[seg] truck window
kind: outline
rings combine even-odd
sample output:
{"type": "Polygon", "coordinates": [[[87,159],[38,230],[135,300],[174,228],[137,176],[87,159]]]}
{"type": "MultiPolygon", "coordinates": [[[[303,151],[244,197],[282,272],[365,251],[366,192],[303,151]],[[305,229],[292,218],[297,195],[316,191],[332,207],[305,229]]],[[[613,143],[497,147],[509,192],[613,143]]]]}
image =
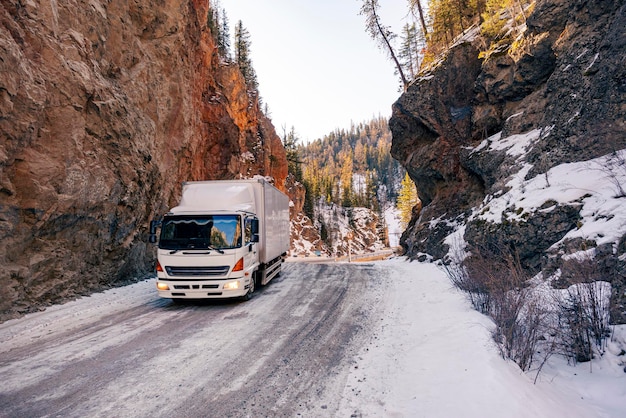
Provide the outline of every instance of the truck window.
{"type": "Polygon", "coordinates": [[[244,239],[245,245],[249,244],[251,242],[252,232],[252,222],[254,218],[246,218],[245,221],[244,230],[244,239]]]}
{"type": "Polygon", "coordinates": [[[208,215],[204,216],[166,216],[163,220],[158,248],[175,250],[190,249],[201,249],[211,247],[222,249],[228,249],[240,247],[242,244],[242,233],[239,215],[208,215]]]}

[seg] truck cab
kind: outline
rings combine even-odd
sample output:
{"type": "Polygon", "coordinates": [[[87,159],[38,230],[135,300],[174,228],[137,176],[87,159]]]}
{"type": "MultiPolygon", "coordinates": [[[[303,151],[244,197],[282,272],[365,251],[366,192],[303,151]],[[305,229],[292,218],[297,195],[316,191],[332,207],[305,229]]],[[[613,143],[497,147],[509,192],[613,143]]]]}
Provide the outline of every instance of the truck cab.
{"type": "Polygon", "coordinates": [[[241,213],[211,213],[203,214],[180,213],[166,215],[161,222],[161,230],[158,248],[157,275],[157,289],[161,297],[172,298],[242,297],[249,298],[255,290],[255,272],[258,268],[259,263],[255,246],[258,241],[258,220],[253,214],[241,213]]]}

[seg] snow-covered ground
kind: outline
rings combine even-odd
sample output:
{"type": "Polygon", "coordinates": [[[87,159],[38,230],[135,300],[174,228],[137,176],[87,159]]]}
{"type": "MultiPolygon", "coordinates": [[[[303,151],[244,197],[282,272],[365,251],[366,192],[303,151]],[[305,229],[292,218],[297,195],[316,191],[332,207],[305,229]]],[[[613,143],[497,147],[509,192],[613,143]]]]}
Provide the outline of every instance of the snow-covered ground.
{"type": "Polygon", "coordinates": [[[503,360],[491,338],[492,321],[472,309],[461,293],[455,290],[443,272],[434,264],[411,263],[394,260],[376,264],[381,269],[390,268],[396,272],[388,293],[383,299],[384,313],[380,318],[380,330],[362,350],[345,387],[342,404],[337,416],[392,417],[551,417],[626,417],[626,356],[622,350],[626,348],[626,326],[616,327],[609,349],[604,356],[589,363],[572,366],[560,357],[551,357],[534,385],[536,371],[524,373],[511,361],[503,360]]]}
{"type": "MultiPolygon", "coordinates": [[[[266,411],[297,410],[299,416],[326,417],[438,417],[585,418],[626,416],[626,354],[626,327],[616,327],[606,354],[590,362],[571,366],[563,359],[553,355],[534,384],[535,372],[523,373],[513,362],[504,360],[491,339],[492,321],[471,308],[464,295],[455,289],[437,265],[396,259],[377,263],[353,264],[355,271],[370,270],[367,276],[350,274],[349,264],[328,264],[288,263],[280,281],[271,284],[258,300],[247,303],[173,309],[168,301],[156,298],[153,279],[91,296],[0,324],[0,413],[3,405],[15,405],[12,393],[56,376],[72,380],[67,364],[94,358],[95,362],[111,350],[122,350],[129,339],[145,334],[149,345],[151,335],[166,325],[176,331],[180,319],[199,321],[204,314],[206,326],[175,333],[178,342],[164,352],[143,348],[150,356],[128,353],[134,360],[123,363],[128,370],[111,369],[107,377],[112,379],[107,389],[101,388],[86,401],[91,416],[106,416],[107,399],[130,385],[133,389],[117,400],[119,411],[151,411],[155,404],[154,389],[162,395],[159,405],[173,407],[162,398],[180,401],[175,390],[183,382],[191,389],[218,386],[226,393],[230,390],[243,391],[255,368],[244,369],[234,384],[231,380],[219,381],[220,368],[190,372],[189,368],[172,365],[170,355],[186,359],[199,367],[206,367],[202,362],[216,354],[230,358],[232,351],[244,343],[232,336],[251,327],[290,328],[271,315],[252,315],[260,309],[266,313],[298,294],[311,303],[321,288],[313,283],[344,270],[341,281],[357,299],[345,299],[340,306],[347,311],[363,300],[376,301],[359,307],[365,312],[358,346],[345,349],[350,355],[327,371],[320,371],[323,381],[308,382],[314,375],[310,369],[301,376],[290,369],[296,361],[289,353],[301,353],[287,342],[288,351],[267,352],[253,364],[259,369],[264,361],[280,360],[270,364],[273,376],[290,376],[282,384],[325,389],[318,395],[303,391],[293,407],[268,402],[266,411]],[[210,356],[205,352],[207,344],[217,351],[210,356]],[[56,335],[68,341],[67,345],[57,344],[56,335]],[[32,352],[38,342],[43,347],[40,353],[32,352]],[[140,366],[145,363],[149,367],[144,374],[140,366]],[[25,347],[30,354],[18,357],[25,347]],[[192,384],[190,378],[200,380],[192,384]]],[[[302,304],[287,322],[306,313],[315,317],[303,322],[303,326],[322,317],[311,304],[302,304]]],[[[281,389],[274,381],[271,392],[264,393],[260,386],[257,401],[280,398],[281,389]]],[[[316,341],[300,341],[300,349],[320,344],[316,341]]],[[[318,364],[315,354],[306,352],[309,363],[318,364]]],[[[81,412],[82,404],[75,404],[71,411],[81,412]]],[[[81,390],[92,390],[89,380],[81,390]]],[[[58,381],[60,389],[70,383],[58,381]]],[[[50,394],[38,393],[43,400],[50,394]]],[[[159,341],[167,346],[161,333],[159,341]]],[[[50,397],[51,402],[64,399],[50,397]]]]}
{"type": "Polygon", "coordinates": [[[385,220],[388,230],[389,246],[392,248],[398,247],[400,245],[399,241],[403,231],[401,226],[399,212],[395,205],[387,205],[384,211],[385,220]]]}

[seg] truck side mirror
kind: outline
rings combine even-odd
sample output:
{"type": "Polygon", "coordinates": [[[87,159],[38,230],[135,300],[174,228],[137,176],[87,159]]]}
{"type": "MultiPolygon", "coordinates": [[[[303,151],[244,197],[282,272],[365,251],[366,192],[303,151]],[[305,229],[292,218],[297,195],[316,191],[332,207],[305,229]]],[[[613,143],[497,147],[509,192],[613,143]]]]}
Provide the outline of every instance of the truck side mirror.
{"type": "Polygon", "coordinates": [[[161,220],[152,220],[150,223],[150,229],[149,242],[153,244],[157,243],[157,235],[156,237],[157,227],[161,224],[161,220]]]}
{"type": "Polygon", "coordinates": [[[161,221],[159,220],[152,220],[150,223],[150,234],[152,235],[156,235],[157,229],[157,228],[161,223],[161,221]]]}
{"type": "MultiPolygon", "coordinates": [[[[259,233],[259,220],[257,219],[252,219],[251,222],[251,233],[254,235],[259,233]]],[[[258,242],[258,238],[257,241],[252,241],[254,242],[258,242]]]]}

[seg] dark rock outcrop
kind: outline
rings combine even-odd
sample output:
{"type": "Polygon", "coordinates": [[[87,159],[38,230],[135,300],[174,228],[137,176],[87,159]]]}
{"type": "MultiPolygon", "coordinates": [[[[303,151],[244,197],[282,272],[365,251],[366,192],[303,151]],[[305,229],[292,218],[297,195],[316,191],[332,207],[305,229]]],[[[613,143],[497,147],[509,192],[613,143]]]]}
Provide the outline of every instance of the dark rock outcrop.
{"type": "MultiPolygon", "coordinates": [[[[404,165],[415,183],[424,207],[411,223],[400,241],[410,257],[425,253],[444,259],[449,253],[450,234],[463,224],[463,238],[470,248],[487,247],[515,247],[525,267],[535,272],[549,264],[554,267],[554,254],[547,250],[578,224],[580,206],[558,206],[550,212],[539,210],[513,222],[487,222],[474,212],[486,199],[506,193],[511,175],[520,173],[522,164],[532,167],[521,175],[529,180],[557,165],[596,158],[626,147],[626,6],[622,0],[539,0],[528,19],[525,29],[515,41],[485,53],[486,40],[476,33],[455,44],[443,58],[419,77],[394,105],[390,125],[393,135],[392,155],[404,165]],[[531,132],[536,133],[528,148],[520,155],[489,147],[486,139],[498,133],[503,139],[531,132]]],[[[623,289],[626,278],[623,272],[612,275],[614,288],[623,289]]],[[[615,261],[624,253],[623,249],[609,254],[615,261]]],[[[612,317],[621,317],[615,309],[612,317]]],[[[614,306],[624,303],[614,299],[614,306]]]]}
{"type": "Polygon", "coordinates": [[[171,1],[142,0],[126,1],[25,2],[8,0],[0,2],[0,321],[46,305],[144,276],[153,270],[154,250],[147,242],[148,222],[177,202],[182,181],[247,177],[257,174],[274,177],[277,187],[284,189],[287,167],[284,149],[270,121],[261,113],[257,100],[249,95],[239,69],[220,60],[207,25],[208,2],[199,0],[171,1]]]}

